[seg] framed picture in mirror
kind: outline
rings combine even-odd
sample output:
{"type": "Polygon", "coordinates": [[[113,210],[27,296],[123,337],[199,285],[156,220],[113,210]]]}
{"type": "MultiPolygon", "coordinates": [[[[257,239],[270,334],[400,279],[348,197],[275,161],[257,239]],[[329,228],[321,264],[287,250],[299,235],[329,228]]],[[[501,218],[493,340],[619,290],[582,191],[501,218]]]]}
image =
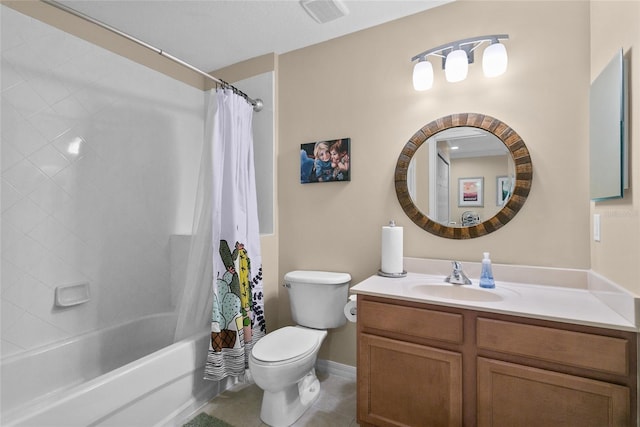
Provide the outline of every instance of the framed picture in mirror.
{"type": "Polygon", "coordinates": [[[483,185],[484,177],[473,177],[469,178],[459,178],[458,193],[458,207],[481,207],[485,204],[483,203],[484,183],[483,185]]]}
{"type": "Polygon", "coordinates": [[[497,197],[496,206],[503,206],[508,199],[511,195],[513,191],[513,187],[512,180],[507,176],[497,176],[496,179],[496,193],[497,197]]]}

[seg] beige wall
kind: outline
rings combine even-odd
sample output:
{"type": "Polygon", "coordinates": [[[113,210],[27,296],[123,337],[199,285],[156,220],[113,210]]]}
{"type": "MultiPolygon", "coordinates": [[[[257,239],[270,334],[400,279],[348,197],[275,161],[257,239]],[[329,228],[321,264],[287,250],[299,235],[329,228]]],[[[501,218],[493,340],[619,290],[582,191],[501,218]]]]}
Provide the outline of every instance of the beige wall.
{"type": "Polygon", "coordinates": [[[591,268],[639,295],[640,292],[640,201],[637,195],[640,184],[640,150],[637,143],[640,136],[640,83],[638,79],[640,67],[640,1],[592,1],[591,8],[591,80],[595,79],[607,63],[612,59],[615,52],[621,48],[629,61],[630,89],[629,139],[630,145],[630,190],[625,191],[623,199],[595,203],[591,203],[591,213],[601,214],[601,242],[591,242],[591,268]]]}
{"type": "MultiPolygon", "coordinates": [[[[304,49],[279,56],[279,159],[278,164],[280,232],[279,273],[294,269],[322,269],[350,272],[355,283],[375,273],[380,265],[380,227],[391,219],[404,226],[405,256],[480,261],[483,251],[491,251],[493,262],[579,268],[590,267],[589,241],[588,144],[589,29],[589,2],[467,2],[462,1],[304,49]],[[525,140],[533,159],[534,177],[531,193],[522,210],[509,224],[491,235],[463,242],[435,237],[414,225],[403,213],[395,196],[393,174],[400,149],[417,129],[439,116],[463,112],[485,113],[506,122],[525,140]],[[412,90],[410,57],[421,51],[457,39],[495,33],[508,33],[509,70],[499,79],[484,79],[479,63],[472,65],[466,81],[448,85],[438,67],[433,90],[419,93],[412,90]],[[347,183],[312,184],[302,185],[298,183],[298,152],[301,143],[341,137],[352,137],[352,181],[347,183]]],[[[347,364],[355,365],[355,326],[351,324],[330,333],[319,357],[347,364]]],[[[288,319],[287,296],[281,291],[281,323],[288,319]]]]}

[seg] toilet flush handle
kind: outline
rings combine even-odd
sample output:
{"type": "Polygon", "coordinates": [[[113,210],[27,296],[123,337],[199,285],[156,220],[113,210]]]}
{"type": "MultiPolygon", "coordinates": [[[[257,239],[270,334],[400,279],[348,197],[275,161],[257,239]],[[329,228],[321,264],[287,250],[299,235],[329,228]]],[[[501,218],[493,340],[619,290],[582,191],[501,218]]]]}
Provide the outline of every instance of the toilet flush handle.
{"type": "Polygon", "coordinates": [[[291,287],[290,284],[286,283],[285,282],[282,286],[286,288],[290,288],[291,287]]]}

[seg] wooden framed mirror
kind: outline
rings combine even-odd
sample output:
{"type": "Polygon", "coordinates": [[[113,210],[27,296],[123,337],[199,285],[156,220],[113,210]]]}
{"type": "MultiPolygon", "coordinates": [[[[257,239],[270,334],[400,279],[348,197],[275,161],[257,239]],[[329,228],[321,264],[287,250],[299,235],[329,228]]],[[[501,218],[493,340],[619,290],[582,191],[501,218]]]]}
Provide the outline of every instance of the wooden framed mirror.
{"type": "MultiPolygon", "coordinates": [[[[482,236],[497,230],[510,221],[525,203],[531,187],[533,172],[530,154],[524,142],[516,132],[502,121],[486,115],[474,113],[461,113],[442,117],[429,123],[416,132],[404,146],[397,161],[395,172],[395,183],[396,193],[401,206],[409,218],[420,227],[437,236],[454,239],[468,239],[482,236]],[[451,221],[438,220],[432,219],[422,206],[418,207],[411,195],[416,195],[412,184],[415,180],[413,172],[409,178],[409,170],[419,148],[427,141],[432,141],[441,133],[448,130],[463,130],[462,127],[475,132],[495,136],[506,148],[505,155],[510,155],[509,162],[511,181],[508,197],[501,201],[498,195],[498,204],[502,206],[484,220],[477,221],[472,225],[458,225],[451,221]]],[[[493,185],[490,181],[491,177],[483,185],[493,185]]],[[[483,203],[494,203],[486,199],[483,203]]]]}

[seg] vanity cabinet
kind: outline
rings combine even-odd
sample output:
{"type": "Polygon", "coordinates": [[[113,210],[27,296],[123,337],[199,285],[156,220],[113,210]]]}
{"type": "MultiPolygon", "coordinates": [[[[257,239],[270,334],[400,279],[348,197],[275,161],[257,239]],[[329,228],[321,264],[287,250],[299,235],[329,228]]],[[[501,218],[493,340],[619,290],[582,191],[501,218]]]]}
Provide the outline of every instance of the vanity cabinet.
{"type": "Polygon", "coordinates": [[[635,333],[483,312],[459,308],[362,295],[358,295],[358,421],[361,426],[625,426],[636,425],[637,409],[637,350],[635,333]]]}
{"type": "Polygon", "coordinates": [[[359,296],[358,305],[358,408],[360,425],[408,425],[459,426],[462,422],[462,388],[463,366],[461,352],[455,348],[463,343],[463,315],[456,313],[449,313],[416,307],[366,300],[359,296]],[[432,341],[445,344],[439,346],[428,344],[432,341]]]}

